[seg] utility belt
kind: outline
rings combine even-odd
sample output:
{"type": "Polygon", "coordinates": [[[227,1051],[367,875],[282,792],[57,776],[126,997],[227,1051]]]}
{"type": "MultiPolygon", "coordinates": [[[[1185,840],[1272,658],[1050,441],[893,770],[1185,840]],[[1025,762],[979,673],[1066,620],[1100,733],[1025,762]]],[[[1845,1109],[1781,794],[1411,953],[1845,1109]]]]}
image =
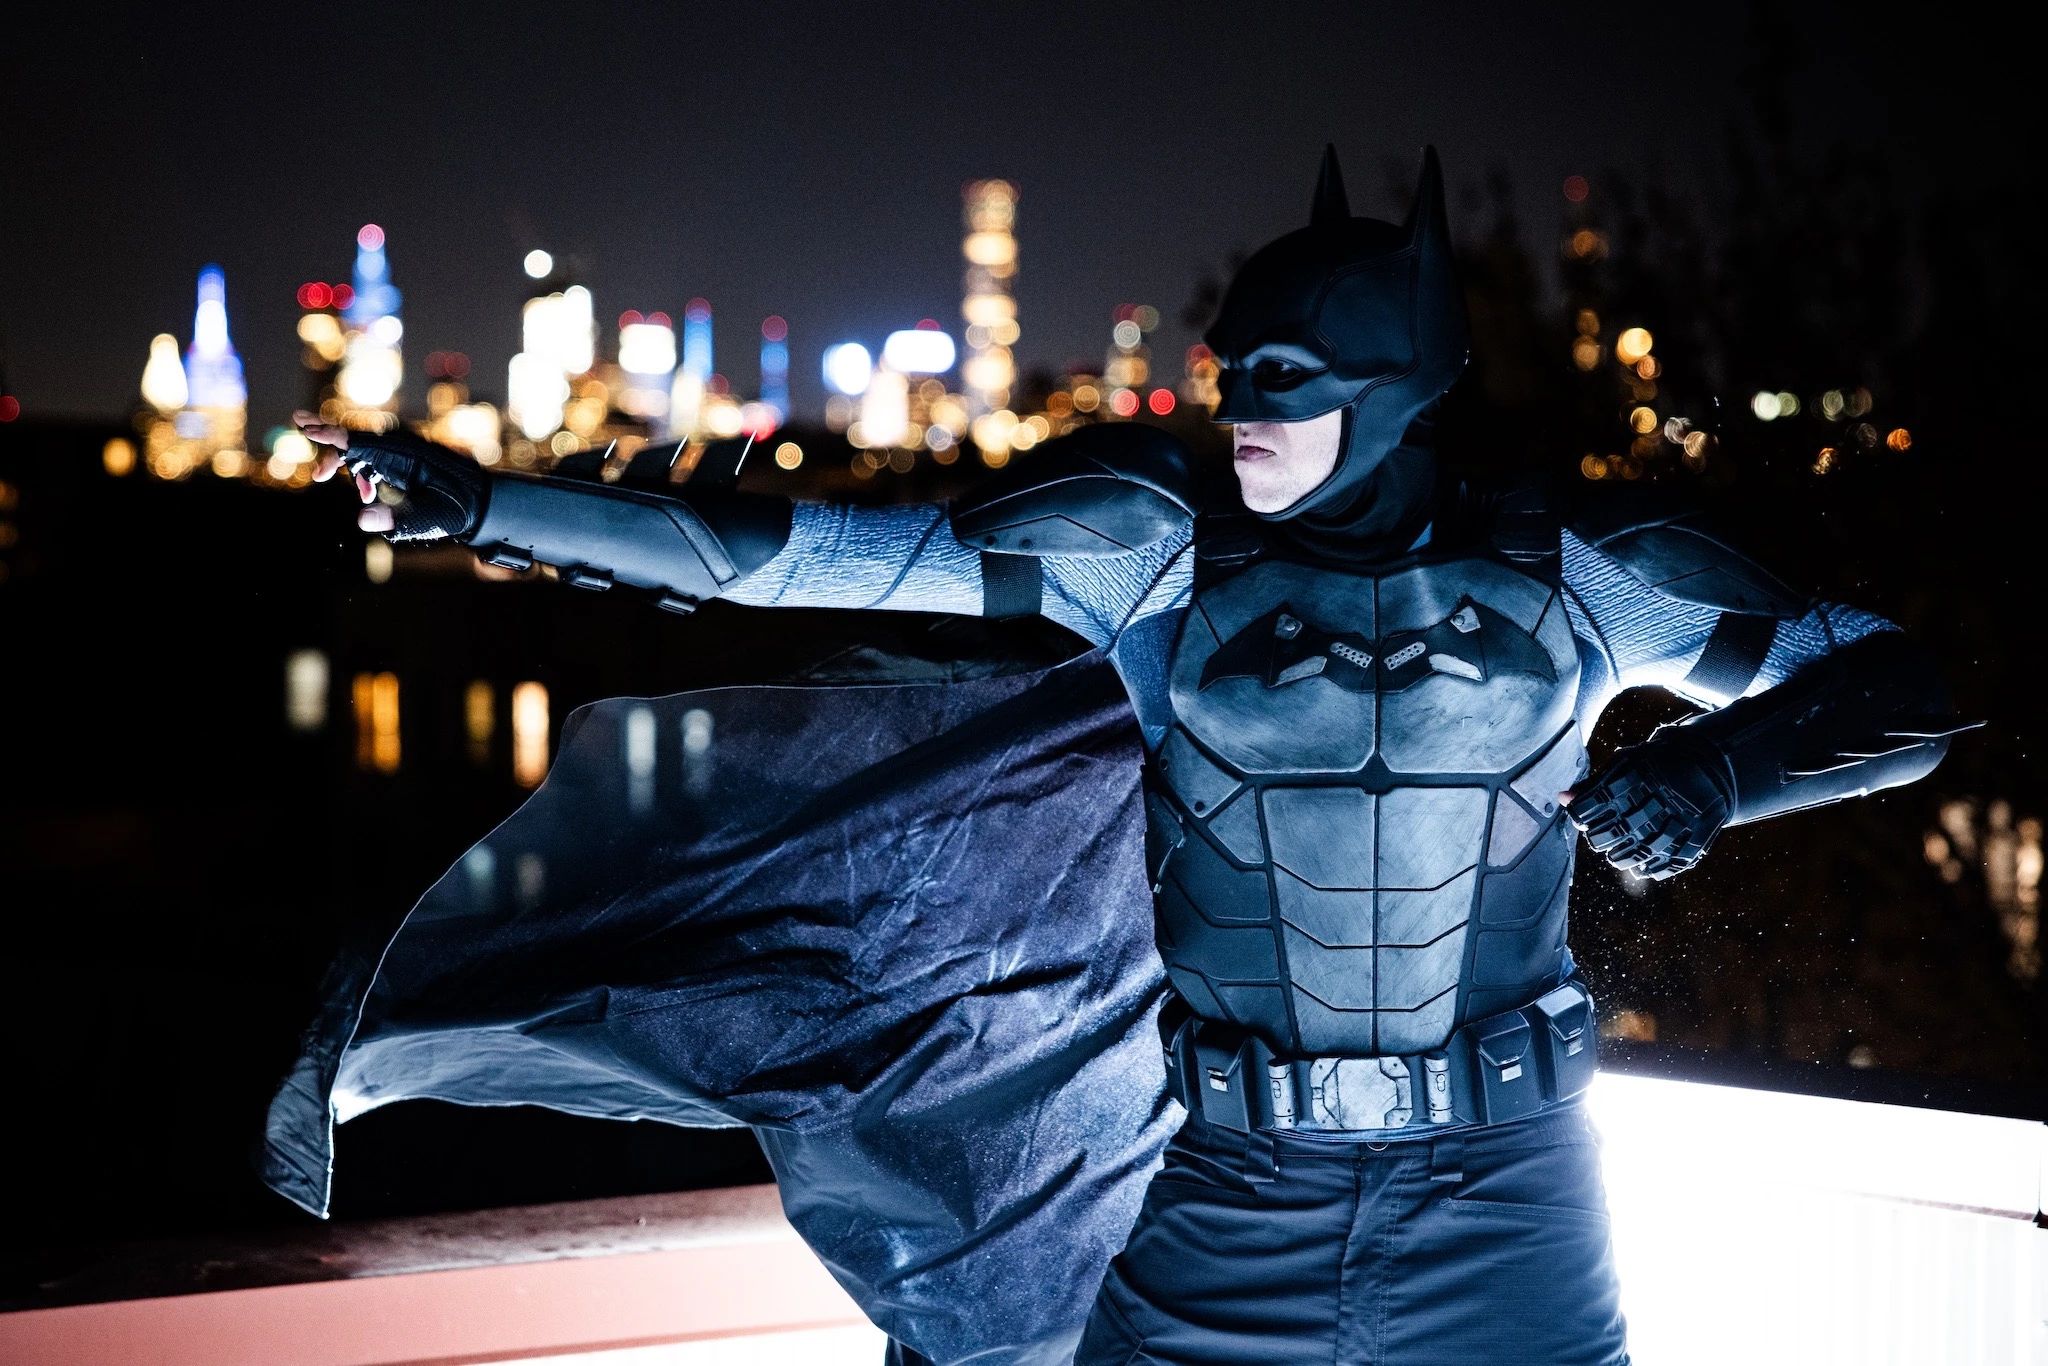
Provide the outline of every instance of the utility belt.
{"type": "Polygon", "coordinates": [[[1472,1123],[1489,1124],[1532,1114],[1577,1096],[1587,1088],[1596,1069],[1597,1039],[1593,1002],[1583,983],[1572,979],[1527,1006],[1466,1024],[1441,1049],[1413,1055],[1281,1059],[1260,1039],[1237,1026],[1193,1016],[1176,996],[1161,1015],[1169,1093],[1206,1122],[1228,1130],[1359,1130],[1472,1123]]]}

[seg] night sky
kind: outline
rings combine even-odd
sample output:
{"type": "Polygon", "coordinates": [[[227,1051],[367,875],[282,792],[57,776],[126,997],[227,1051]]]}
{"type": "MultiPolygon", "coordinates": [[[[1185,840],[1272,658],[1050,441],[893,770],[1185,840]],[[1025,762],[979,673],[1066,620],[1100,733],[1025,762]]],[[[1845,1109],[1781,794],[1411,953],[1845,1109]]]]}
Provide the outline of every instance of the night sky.
{"type": "Polygon", "coordinates": [[[1712,199],[1720,131],[1747,108],[1743,77],[1762,49],[1792,55],[1801,71],[1788,117],[1799,141],[1883,138],[1909,186],[1938,158],[1996,154],[1946,142],[1927,126],[1944,41],[1967,50],[1968,34],[1871,33],[1858,11],[1804,13],[1763,36],[1743,6],[1675,5],[1326,6],[1250,22],[1245,5],[983,5],[291,6],[97,12],[91,24],[16,18],[0,58],[0,337],[8,386],[30,413],[116,417],[131,408],[151,335],[190,336],[195,272],[221,262],[257,424],[281,421],[297,393],[294,290],[303,280],[346,278],[355,228],[383,224],[407,322],[408,392],[416,407],[422,355],[436,348],[470,352],[482,397],[502,398],[503,363],[516,346],[524,253],[545,247],[593,287],[601,322],[706,295],[718,312],[718,367],[752,393],[759,318],[773,311],[789,318],[798,412],[816,411],[819,350],[933,317],[958,334],[961,183],[998,175],[1019,185],[1021,359],[1027,367],[1100,357],[1117,303],[1154,302],[1168,320],[1154,343],[1171,376],[1191,335],[1177,318],[1200,272],[1299,223],[1324,140],[1346,153],[1355,211],[1396,216],[1388,173],[1433,141],[1444,155],[1456,212],[1490,171],[1512,175],[1526,232],[1539,241],[1555,234],[1567,174],[1653,170],[1712,199]]]}

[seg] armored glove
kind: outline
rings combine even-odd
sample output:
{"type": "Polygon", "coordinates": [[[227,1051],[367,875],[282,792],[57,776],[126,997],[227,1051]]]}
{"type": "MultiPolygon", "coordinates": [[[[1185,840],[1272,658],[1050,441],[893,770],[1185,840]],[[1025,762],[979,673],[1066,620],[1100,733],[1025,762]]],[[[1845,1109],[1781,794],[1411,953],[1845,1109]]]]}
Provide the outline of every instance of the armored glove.
{"type": "Polygon", "coordinates": [[[1693,742],[1675,727],[1643,744],[1622,750],[1612,765],[1592,784],[1577,791],[1565,810],[1594,850],[1618,867],[1650,879],[1667,879],[1697,863],[1733,811],[1733,783],[1719,754],[1709,746],[1693,742]]]}
{"type": "Polygon", "coordinates": [[[471,458],[398,427],[383,433],[351,431],[343,460],[351,472],[391,486],[405,497],[393,508],[394,526],[387,536],[393,542],[423,541],[453,537],[466,540],[481,524],[488,498],[489,477],[471,458]]]}

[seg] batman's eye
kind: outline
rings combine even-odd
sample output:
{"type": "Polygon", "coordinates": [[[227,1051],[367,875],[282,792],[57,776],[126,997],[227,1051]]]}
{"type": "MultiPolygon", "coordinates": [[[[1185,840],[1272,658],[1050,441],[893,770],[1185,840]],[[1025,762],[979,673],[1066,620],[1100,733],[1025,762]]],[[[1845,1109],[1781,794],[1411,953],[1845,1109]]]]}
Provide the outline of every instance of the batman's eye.
{"type": "Polygon", "coordinates": [[[1258,362],[1252,369],[1252,379],[1259,388],[1286,388],[1298,383],[1312,372],[1307,369],[1288,361],[1276,359],[1266,359],[1258,362]]]}

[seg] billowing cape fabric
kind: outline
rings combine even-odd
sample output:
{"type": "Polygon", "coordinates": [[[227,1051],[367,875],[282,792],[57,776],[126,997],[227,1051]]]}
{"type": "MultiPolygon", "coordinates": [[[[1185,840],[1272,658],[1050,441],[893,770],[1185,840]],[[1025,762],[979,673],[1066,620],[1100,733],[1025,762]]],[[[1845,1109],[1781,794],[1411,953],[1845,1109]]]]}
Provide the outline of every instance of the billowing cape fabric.
{"type": "Polygon", "coordinates": [[[1162,986],[1143,871],[1136,729],[1114,674],[1098,653],[1040,672],[925,685],[737,688],[590,704],[570,716],[559,756],[540,790],[427,891],[380,956],[338,962],[298,1061],[271,1105],[263,1179],[310,1211],[326,1212],[334,1125],[377,1105],[415,1097],[481,1105],[528,1103],[589,1116],[756,1128],[776,1170],[789,1219],[879,1327],[934,1360],[1057,1361],[1071,1348],[1108,1260],[1121,1246],[1171,1126],[1154,1016],[1162,986]]]}

